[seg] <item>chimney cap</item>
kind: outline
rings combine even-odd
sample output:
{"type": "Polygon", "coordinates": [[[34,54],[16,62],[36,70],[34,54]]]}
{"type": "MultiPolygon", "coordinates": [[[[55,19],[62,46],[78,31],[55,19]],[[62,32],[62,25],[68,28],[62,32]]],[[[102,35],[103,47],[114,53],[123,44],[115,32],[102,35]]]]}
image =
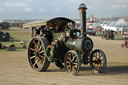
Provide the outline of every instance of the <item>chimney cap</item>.
{"type": "Polygon", "coordinates": [[[82,2],[79,6],[79,9],[87,9],[86,5],[83,3],[82,2]]]}

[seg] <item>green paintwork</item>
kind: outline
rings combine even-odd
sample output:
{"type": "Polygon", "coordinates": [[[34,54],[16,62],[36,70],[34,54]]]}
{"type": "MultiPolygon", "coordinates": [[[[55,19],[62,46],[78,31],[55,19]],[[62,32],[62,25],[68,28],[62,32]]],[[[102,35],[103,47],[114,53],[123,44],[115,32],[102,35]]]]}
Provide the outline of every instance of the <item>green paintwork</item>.
{"type": "Polygon", "coordinates": [[[65,33],[54,33],[53,38],[53,40],[65,41],[65,33]]]}
{"type": "Polygon", "coordinates": [[[71,39],[66,42],[65,43],[66,47],[71,48],[69,49],[74,49],[74,45],[73,44],[74,40],[71,39]]]}

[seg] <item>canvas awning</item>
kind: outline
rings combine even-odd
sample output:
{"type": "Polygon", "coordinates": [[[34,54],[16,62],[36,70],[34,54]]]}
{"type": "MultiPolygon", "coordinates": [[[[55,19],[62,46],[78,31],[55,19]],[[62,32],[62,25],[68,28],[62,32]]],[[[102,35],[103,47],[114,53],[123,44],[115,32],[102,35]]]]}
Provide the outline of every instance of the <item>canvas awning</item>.
{"type": "Polygon", "coordinates": [[[30,28],[35,27],[39,27],[47,25],[51,27],[55,26],[53,25],[58,25],[70,23],[71,21],[75,26],[75,21],[72,20],[64,17],[56,17],[58,18],[49,19],[51,20],[41,21],[36,21],[24,24],[23,25],[24,28],[30,28]]]}

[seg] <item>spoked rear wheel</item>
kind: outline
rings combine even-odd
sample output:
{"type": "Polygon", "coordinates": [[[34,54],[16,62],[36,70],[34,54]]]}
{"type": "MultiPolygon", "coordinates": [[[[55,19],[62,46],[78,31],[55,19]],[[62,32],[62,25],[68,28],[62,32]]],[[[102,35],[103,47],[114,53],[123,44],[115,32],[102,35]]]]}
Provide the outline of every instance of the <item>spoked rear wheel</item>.
{"type": "Polygon", "coordinates": [[[102,50],[97,49],[95,50],[91,53],[90,60],[90,65],[92,69],[96,72],[101,73],[105,71],[107,62],[106,57],[106,56],[102,50]]]}
{"type": "Polygon", "coordinates": [[[35,37],[36,38],[33,38],[30,42],[28,49],[28,57],[29,63],[32,68],[37,71],[45,71],[48,67],[50,63],[47,59],[46,56],[46,51],[45,50],[46,48],[49,44],[47,40],[48,39],[42,38],[43,39],[39,38],[35,37]]]}
{"type": "Polygon", "coordinates": [[[66,71],[73,75],[77,75],[79,73],[81,62],[80,61],[80,57],[76,51],[72,50],[68,51],[65,57],[65,61],[64,59],[65,63],[65,67],[66,71]]]}

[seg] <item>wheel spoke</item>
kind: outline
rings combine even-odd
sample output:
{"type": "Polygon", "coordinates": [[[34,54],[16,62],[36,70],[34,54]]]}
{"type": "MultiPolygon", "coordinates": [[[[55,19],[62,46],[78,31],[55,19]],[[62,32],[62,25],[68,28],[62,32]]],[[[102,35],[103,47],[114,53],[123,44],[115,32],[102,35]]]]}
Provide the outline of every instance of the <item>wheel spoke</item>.
{"type": "Polygon", "coordinates": [[[104,65],[104,63],[105,62],[101,61],[100,65],[104,65]]]}
{"type": "Polygon", "coordinates": [[[97,52],[96,54],[96,58],[98,61],[99,56],[99,52],[97,52]]]}
{"type": "Polygon", "coordinates": [[[73,56],[72,61],[72,62],[76,60],[76,56],[73,56]]]}
{"type": "Polygon", "coordinates": [[[98,57],[100,60],[100,52],[98,52],[98,57]]]}
{"type": "Polygon", "coordinates": [[[39,53],[44,53],[44,51],[40,51],[39,53]]]}
{"type": "Polygon", "coordinates": [[[30,57],[30,59],[32,59],[36,57],[37,56],[34,56],[30,57]]]}
{"type": "Polygon", "coordinates": [[[93,63],[94,68],[96,65],[96,63],[93,63]]]}
{"type": "Polygon", "coordinates": [[[73,65],[77,65],[78,63],[79,62],[74,62],[73,65]]]}
{"type": "Polygon", "coordinates": [[[97,61],[97,53],[94,53],[94,57],[92,58],[96,58],[97,61]]]}
{"type": "Polygon", "coordinates": [[[98,64],[95,64],[95,67],[98,71],[98,64]]]}
{"type": "Polygon", "coordinates": [[[35,39],[34,41],[33,39],[33,43],[36,45],[35,39]]]}
{"type": "Polygon", "coordinates": [[[39,59],[37,63],[38,67],[42,64],[43,64],[41,59],[39,59]]]}
{"type": "Polygon", "coordinates": [[[100,52],[99,58],[103,57],[102,56],[102,54],[100,52]]]}
{"type": "Polygon", "coordinates": [[[95,61],[98,59],[95,57],[94,56],[92,60],[95,61]]]}
{"type": "Polygon", "coordinates": [[[38,51],[40,46],[40,41],[39,39],[37,45],[38,43],[38,51]]]}
{"type": "Polygon", "coordinates": [[[45,56],[39,56],[44,59],[45,56]]]}
{"type": "Polygon", "coordinates": [[[68,72],[71,72],[71,65],[67,65],[67,68],[68,72]]]}
{"type": "Polygon", "coordinates": [[[77,67],[74,67],[73,65],[72,71],[74,74],[77,70],[77,67]]]}
{"type": "Polygon", "coordinates": [[[43,60],[41,58],[40,60],[40,64],[43,64],[43,60]]]}
{"type": "Polygon", "coordinates": [[[97,53],[95,53],[95,57],[97,58],[97,53]]]}
{"type": "Polygon", "coordinates": [[[43,46],[43,45],[44,44],[40,45],[39,50],[40,51],[43,46]]]}
{"type": "Polygon", "coordinates": [[[100,60],[103,61],[104,61],[103,55],[101,58],[100,56],[100,60]]]}
{"type": "Polygon", "coordinates": [[[37,59],[33,65],[35,68],[35,66],[38,62],[39,59],[37,59]]]}
{"type": "Polygon", "coordinates": [[[67,60],[71,61],[71,55],[68,55],[67,60]]]}
{"type": "Polygon", "coordinates": [[[37,45],[34,39],[33,43],[35,44],[35,48],[37,51],[37,45]]]}
{"type": "Polygon", "coordinates": [[[30,49],[30,50],[35,51],[37,51],[35,49],[31,48],[30,49]]]}
{"type": "Polygon", "coordinates": [[[38,69],[40,66],[39,59],[37,63],[38,69]]]}
{"type": "Polygon", "coordinates": [[[67,62],[68,63],[70,64],[70,61],[68,59],[67,62]]]}

